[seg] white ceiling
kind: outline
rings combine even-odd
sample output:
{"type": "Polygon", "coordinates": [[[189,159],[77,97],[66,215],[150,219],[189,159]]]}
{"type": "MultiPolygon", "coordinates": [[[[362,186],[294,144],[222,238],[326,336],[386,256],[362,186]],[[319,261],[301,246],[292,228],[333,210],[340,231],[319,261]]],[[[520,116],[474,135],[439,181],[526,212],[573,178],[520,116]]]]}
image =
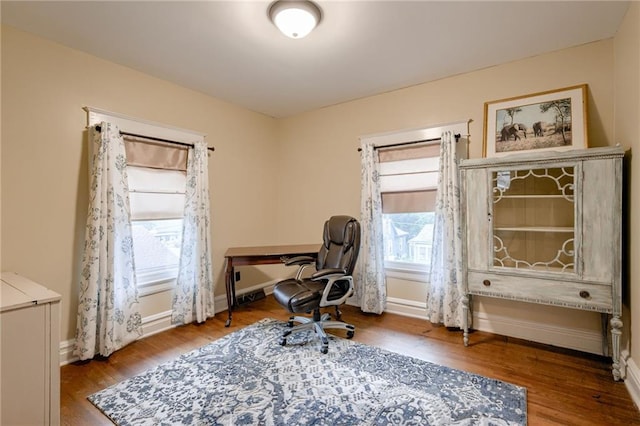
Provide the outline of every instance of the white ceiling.
{"type": "Polygon", "coordinates": [[[324,13],[321,23],[306,39],[294,40],[281,35],[267,18],[268,1],[233,1],[168,2],[73,1],[67,2],[1,1],[1,22],[111,61],[274,117],[283,117],[334,104],[356,99],[614,36],[630,2],[604,1],[447,1],[357,1],[315,0],[324,13]]]}

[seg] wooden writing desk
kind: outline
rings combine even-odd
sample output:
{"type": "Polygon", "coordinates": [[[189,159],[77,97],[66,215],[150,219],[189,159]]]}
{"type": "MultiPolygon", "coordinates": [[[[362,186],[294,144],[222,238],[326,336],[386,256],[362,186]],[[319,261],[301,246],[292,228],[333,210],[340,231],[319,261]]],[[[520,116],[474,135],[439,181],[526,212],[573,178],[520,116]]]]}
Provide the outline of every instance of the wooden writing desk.
{"type": "Polygon", "coordinates": [[[230,326],[232,318],[232,311],[237,305],[237,301],[235,287],[235,266],[277,264],[283,262],[283,258],[287,258],[297,256],[316,256],[320,248],[320,244],[307,244],[305,245],[260,246],[256,247],[232,247],[227,250],[225,254],[226,263],[225,272],[225,278],[227,302],[228,306],[228,318],[225,324],[226,328],[230,326]]]}

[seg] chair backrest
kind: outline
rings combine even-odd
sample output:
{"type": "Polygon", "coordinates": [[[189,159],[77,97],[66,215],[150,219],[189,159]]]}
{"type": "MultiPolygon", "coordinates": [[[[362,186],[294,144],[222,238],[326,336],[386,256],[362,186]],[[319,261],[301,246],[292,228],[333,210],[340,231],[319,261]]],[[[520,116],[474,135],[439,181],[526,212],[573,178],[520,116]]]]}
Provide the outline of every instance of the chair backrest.
{"type": "Polygon", "coordinates": [[[355,218],[348,216],[334,216],[325,222],[324,227],[323,243],[319,251],[316,263],[317,270],[323,269],[334,268],[344,269],[347,275],[352,275],[357,259],[360,247],[360,224],[355,218]]]}

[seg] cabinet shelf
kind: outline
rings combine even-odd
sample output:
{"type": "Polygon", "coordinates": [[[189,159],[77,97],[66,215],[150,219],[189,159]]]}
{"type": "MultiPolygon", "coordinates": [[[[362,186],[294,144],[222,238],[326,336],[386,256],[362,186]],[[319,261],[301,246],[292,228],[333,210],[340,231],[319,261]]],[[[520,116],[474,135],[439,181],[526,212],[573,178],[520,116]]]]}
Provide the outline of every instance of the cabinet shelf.
{"type": "Polygon", "coordinates": [[[512,227],[504,227],[496,226],[493,231],[500,231],[523,232],[537,232],[568,233],[574,234],[574,227],[540,227],[534,226],[512,227]]]}
{"type": "Polygon", "coordinates": [[[494,200],[505,199],[567,199],[567,197],[563,195],[551,194],[534,194],[536,195],[528,194],[524,194],[520,195],[510,195],[494,196],[494,200]]]}
{"type": "Polygon", "coordinates": [[[573,275],[573,271],[567,271],[567,269],[562,267],[556,266],[548,266],[534,265],[525,269],[519,269],[511,267],[493,266],[493,269],[497,271],[501,271],[509,273],[516,273],[518,272],[531,273],[535,274],[537,272],[550,272],[554,274],[561,273],[566,273],[569,275],[573,275]]]}

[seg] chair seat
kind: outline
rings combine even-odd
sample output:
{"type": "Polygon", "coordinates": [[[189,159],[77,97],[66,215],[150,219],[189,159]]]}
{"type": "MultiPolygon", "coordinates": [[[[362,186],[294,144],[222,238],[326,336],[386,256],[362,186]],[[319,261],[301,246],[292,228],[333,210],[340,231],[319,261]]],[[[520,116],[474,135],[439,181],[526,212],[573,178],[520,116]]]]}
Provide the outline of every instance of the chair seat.
{"type": "Polygon", "coordinates": [[[321,290],[309,288],[303,282],[292,279],[279,282],[274,288],[273,294],[278,303],[287,308],[290,313],[297,313],[308,312],[317,306],[322,294],[321,290]]]}
{"type": "MultiPolygon", "coordinates": [[[[326,284],[323,282],[318,282],[310,280],[303,280],[299,281],[292,278],[277,283],[273,290],[273,294],[278,303],[287,308],[291,313],[300,313],[309,312],[316,308],[321,298],[326,284]]],[[[344,285],[340,282],[337,282],[329,293],[328,300],[340,298],[346,290],[344,285]]],[[[347,287],[349,283],[345,283],[347,287]]]]}

